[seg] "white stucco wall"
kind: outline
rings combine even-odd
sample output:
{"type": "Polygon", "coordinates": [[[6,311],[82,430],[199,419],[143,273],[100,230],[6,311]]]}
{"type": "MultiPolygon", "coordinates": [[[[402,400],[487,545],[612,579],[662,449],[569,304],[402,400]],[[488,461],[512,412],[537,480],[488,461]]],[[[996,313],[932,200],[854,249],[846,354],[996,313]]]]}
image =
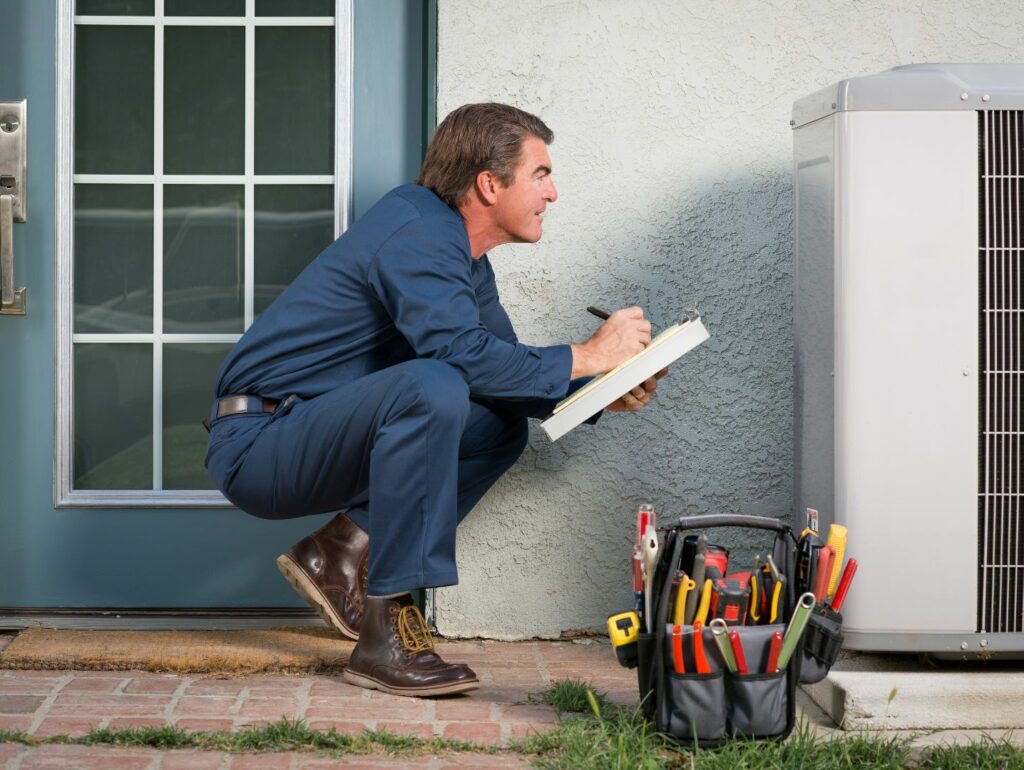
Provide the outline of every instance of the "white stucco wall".
{"type": "Polygon", "coordinates": [[[790,107],[795,99],[845,77],[926,61],[1022,61],[1024,7],[1008,3],[862,0],[855,2],[656,0],[577,0],[573,1],[439,0],[438,116],[467,101],[505,101],[540,115],[557,135],[551,151],[560,200],[549,208],[541,244],[502,247],[491,253],[503,299],[522,340],[536,345],[585,340],[598,322],[583,311],[588,304],[617,307],[638,302],[655,323],[669,323],[682,307],[697,306],[704,314],[713,339],[687,357],[661,385],[655,405],[639,415],[605,415],[594,429],[585,425],[553,445],[534,424],[525,457],[488,494],[459,530],[460,586],[436,592],[436,623],[442,634],[515,638],[602,627],[607,614],[629,608],[628,555],[635,504],[651,499],[663,516],[717,511],[789,516],[792,504],[791,187],[790,107]]]}

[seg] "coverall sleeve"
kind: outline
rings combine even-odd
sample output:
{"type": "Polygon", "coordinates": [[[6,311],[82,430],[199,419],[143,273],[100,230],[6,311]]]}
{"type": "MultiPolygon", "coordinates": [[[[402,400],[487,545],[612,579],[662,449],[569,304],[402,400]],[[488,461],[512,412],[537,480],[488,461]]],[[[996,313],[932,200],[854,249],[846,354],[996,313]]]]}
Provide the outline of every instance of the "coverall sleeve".
{"type": "MultiPolygon", "coordinates": [[[[517,342],[518,339],[507,313],[501,304],[493,270],[486,255],[481,258],[475,288],[481,318],[484,325],[498,337],[508,342],[517,342]]],[[[542,419],[548,417],[561,398],[530,398],[514,399],[487,399],[487,401],[507,412],[527,417],[542,419]]],[[[590,381],[593,377],[583,377],[570,381],[565,397],[569,396],[590,381]]],[[[590,424],[595,424],[603,412],[599,412],[584,422],[590,424]]]]}
{"type": "Polygon", "coordinates": [[[396,326],[406,339],[418,357],[438,360],[450,364],[462,374],[473,396],[488,398],[533,398],[560,399],[567,393],[572,365],[572,353],[568,345],[535,347],[499,338],[483,324],[472,276],[472,261],[460,223],[415,219],[401,228],[379,248],[367,275],[369,283],[396,326]]]}

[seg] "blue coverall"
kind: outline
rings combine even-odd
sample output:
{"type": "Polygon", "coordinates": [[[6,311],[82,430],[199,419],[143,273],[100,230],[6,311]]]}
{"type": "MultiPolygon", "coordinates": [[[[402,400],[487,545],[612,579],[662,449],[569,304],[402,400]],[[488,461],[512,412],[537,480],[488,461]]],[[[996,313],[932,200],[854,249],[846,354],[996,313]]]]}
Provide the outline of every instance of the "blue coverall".
{"type": "Polygon", "coordinates": [[[225,497],[248,513],[265,518],[287,518],[343,510],[370,535],[369,594],[380,595],[457,583],[454,534],[458,523],[526,447],[526,416],[545,416],[570,390],[572,354],[568,345],[537,347],[520,344],[498,296],[493,271],[486,255],[473,260],[462,217],[426,188],[408,184],[387,194],[336,241],[326,248],[252,325],[221,365],[215,396],[253,395],[284,401],[273,414],[247,413],[217,418],[214,399],[206,465],[225,497]]]}

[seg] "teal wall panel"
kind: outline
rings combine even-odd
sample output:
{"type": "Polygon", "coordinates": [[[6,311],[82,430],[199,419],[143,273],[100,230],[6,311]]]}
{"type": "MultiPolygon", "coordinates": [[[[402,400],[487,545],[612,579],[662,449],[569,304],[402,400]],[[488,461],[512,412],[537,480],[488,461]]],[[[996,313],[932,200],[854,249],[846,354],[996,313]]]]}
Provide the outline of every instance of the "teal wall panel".
{"type": "Polygon", "coordinates": [[[428,17],[427,4],[417,0],[357,0],[354,5],[354,46],[353,133],[354,219],[358,217],[397,184],[414,181],[422,161],[426,102],[424,84],[425,64],[425,43],[424,26],[428,17]]]}

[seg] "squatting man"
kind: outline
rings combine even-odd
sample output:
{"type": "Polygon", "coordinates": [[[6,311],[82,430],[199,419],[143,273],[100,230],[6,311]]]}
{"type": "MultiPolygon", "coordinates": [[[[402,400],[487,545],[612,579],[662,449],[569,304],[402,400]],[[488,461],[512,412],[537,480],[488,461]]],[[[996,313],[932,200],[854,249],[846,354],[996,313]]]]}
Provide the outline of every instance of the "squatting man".
{"type": "MultiPolygon", "coordinates": [[[[242,510],[260,518],[279,519],[343,511],[276,560],[287,581],[339,632],[357,642],[343,677],[352,684],[400,695],[433,696],[475,689],[480,683],[470,667],[441,659],[409,591],[456,584],[456,527],[526,447],[528,417],[547,417],[555,404],[595,375],[605,373],[650,344],[651,326],[638,306],[617,310],[583,343],[537,347],[520,343],[499,298],[488,252],[501,244],[539,242],[546,207],[558,199],[548,149],[554,134],[539,118],[511,106],[485,102],[456,108],[437,128],[416,182],[390,191],[309,265],[237,342],[220,369],[209,419],[208,470],[225,496],[242,510]]],[[[649,403],[663,370],[608,407],[608,411],[635,412],[649,403]]]]}

